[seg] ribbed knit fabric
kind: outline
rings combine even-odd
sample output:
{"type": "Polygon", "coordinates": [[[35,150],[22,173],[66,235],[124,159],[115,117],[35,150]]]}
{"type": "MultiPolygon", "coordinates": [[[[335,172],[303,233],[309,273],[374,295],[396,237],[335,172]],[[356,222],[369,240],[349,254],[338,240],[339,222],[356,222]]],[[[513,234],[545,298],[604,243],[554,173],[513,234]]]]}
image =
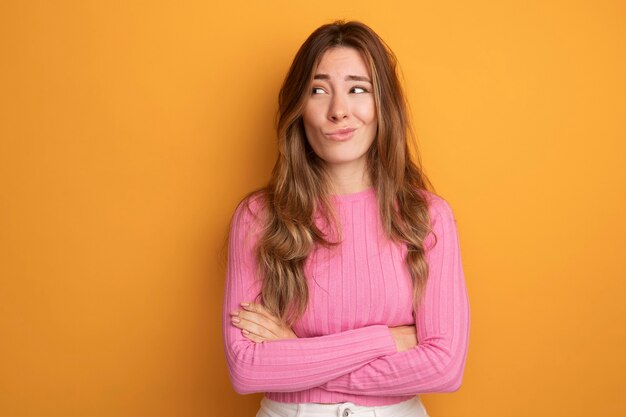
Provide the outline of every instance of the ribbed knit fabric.
{"type": "Polygon", "coordinates": [[[343,238],[340,245],[330,248],[318,247],[309,257],[305,266],[310,298],[306,313],[292,328],[299,338],[267,342],[259,344],[249,341],[230,322],[229,312],[240,308],[239,302],[253,301],[261,291],[254,251],[259,231],[255,215],[261,203],[259,198],[252,198],[249,205],[241,204],[234,215],[231,227],[223,316],[224,349],[232,383],[238,393],[265,392],[268,398],[281,402],[353,403],[372,406],[398,403],[420,393],[456,391],[461,383],[469,339],[469,308],[454,216],[446,200],[426,192],[433,231],[426,240],[429,275],[422,304],[414,316],[412,305],[412,286],[405,260],[406,246],[391,241],[385,236],[379,219],[375,191],[371,188],[359,193],[333,196],[343,238]],[[399,353],[388,327],[417,325],[418,347],[399,353]]]}

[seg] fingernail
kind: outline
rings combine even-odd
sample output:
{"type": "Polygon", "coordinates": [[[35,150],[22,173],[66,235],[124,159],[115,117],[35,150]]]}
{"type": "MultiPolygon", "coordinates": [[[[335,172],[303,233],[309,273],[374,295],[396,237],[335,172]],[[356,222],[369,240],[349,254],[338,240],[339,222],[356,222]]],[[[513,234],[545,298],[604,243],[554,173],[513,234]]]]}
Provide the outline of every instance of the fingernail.
{"type": "Polygon", "coordinates": [[[238,316],[239,312],[238,310],[234,310],[236,311],[232,311],[231,310],[230,315],[234,316],[238,316]]]}
{"type": "Polygon", "coordinates": [[[244,329],[242,330],[242,334],[247,335],[249,335],[249,331],[248,331],[244,329]]]}
{"type": "Polygon", "coordinates": [[[240,305],[244,307],[248,307],[250,304],[247,302],[242,302],[240,305]]]}
{"type": "Polygon", "coordinates": [[[236,317],[232,317],[234,318],[231,318],[232,323],[239,323],[240,321],[240,319],[236,317]]]}

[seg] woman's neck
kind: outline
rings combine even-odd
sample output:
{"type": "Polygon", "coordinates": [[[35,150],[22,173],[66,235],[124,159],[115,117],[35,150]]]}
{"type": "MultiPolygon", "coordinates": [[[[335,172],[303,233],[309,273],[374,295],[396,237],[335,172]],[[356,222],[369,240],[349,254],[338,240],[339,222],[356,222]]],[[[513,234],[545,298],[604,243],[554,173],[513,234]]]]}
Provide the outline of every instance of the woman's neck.
{"type": "Polygon", "coordinates": [[[331,184],[331,194],[351,194],[359,192],[371,187],[372,185],[368,170],[341,169],[340,167],[334,167],[328,171],[331,184]]]}

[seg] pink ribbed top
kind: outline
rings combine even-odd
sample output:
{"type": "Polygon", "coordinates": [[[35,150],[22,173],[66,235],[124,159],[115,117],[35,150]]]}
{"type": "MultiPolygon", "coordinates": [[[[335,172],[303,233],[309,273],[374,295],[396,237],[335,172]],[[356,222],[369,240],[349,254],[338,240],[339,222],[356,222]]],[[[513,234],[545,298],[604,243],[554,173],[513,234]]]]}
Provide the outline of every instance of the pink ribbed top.
{"type": "Polygon", "coordinates": [[[290,403],[305,402],[330,403],[349,402],[372,406],[398,403],[420,393],[456,391],[461,384],[469,339],[469,308],[454,215],[446,200],[427,192],[433,231],[425,241],[429,275],[423,301],[415,316],[412,307],[412,286],[405,260],[406,246],[390,241],[384,234],[378,214],[376,196],[373,188],[354,194],[332,196],[344,236],[341,244],[332,248],[318,247],[308,258],[305,267],[310,299],[306,313],[292,328],[299,338],[274,341],[257,344],[248,340],[230,322],[229,312],[239,308],[239,302],[254,301],[260,291],[254,250],[259,228],[254,213],[258,212],[261,199],[252,197],[248,209],[244,203],[239,206],[232,221],[223,313],[223,336],[226,359],[232,383],[238,393],[264,392],[271,400],[290,403]],[[410,324],[417,325],[418,347],[399,353],[388,327],[410,324]]]}

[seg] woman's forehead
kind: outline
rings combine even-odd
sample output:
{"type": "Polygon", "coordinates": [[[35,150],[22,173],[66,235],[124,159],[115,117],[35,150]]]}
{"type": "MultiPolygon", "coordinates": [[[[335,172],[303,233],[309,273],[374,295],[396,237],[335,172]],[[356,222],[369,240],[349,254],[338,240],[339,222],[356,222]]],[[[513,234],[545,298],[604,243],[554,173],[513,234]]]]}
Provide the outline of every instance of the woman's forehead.
{"type": "Polygon", "coordinates": [[[315,79],[320,75],[326,75],[332,77],[353,75],[354,76],[371,76],[369,67],[362,53],[355,48],[342,46],[338,46],[326,50],[321,56],[313,75],[315,79]]]}

